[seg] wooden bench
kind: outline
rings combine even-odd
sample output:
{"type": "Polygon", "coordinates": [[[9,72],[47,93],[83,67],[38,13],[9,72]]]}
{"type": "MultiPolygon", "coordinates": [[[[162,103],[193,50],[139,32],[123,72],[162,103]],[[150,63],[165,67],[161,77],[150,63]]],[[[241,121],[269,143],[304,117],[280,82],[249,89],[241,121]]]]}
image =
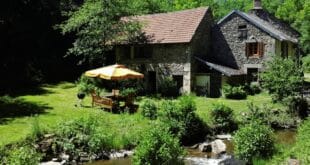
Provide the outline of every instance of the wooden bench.
{"type": "Polygon", "coordinates": [[[112,99],[111,98],[101,97],[99,96],[95,93],[91,93],[92,99],[92,106],[97,105],[110,110],[112,113],[112,109],[114,108],[114,103],[112,99]]]}

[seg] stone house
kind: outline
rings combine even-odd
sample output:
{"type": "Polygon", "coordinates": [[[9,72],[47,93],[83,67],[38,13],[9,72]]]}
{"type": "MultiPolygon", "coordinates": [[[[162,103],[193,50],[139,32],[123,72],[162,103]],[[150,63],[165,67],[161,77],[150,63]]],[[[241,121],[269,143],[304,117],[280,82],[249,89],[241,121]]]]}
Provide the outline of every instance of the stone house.
{"type": "Polygon", "coordinates": [[[145,77],[145,86],[151,93],[157,90],[164,77],[172,77],[177,83],[178,88],[184,92],[191,92],[194,88],[193,81],[197,71],[197,61],[194,57],[206,57],[210,51],[210,47],[212,20],[212,15],[210,9],[206,7],[194,9],[174,12],[146,15],[134,17],[142,26],[141,32],[147,40],[141,43],[117,45],[115,49],[116,57],[116,62],[120,63],[144,73],[145,77]]]}
{"type": "Polygon", "coordinates": [[[122,63],[145,74],[145,86],[151,91],[156,91],[164,77],[171,76],[177,83],[179,88],[186,92],[194,92],[199,95],[207,95],[213,97],[220,97],[222,85],[226,83],[236,85],[253,81],[258,81],[258,72],[263,69],[263,62],[269,59],[273,55],[280,55],[284,57],[294,56],[297,48],[298,39],[299,33],[261,8],[261,0],[253,0],[254,8],[247,13],[235,10],[230,13],[214,25],[211,11],[208,7],[167,13],[146,15],[134,17],[138,22],[142,23],[142,33],[147,42],[132,44],[125,44],[116,46],[116,63],[122,63]]]}
{"type": "Polygon", "coordinates": [[[260,0],[253,0],[253,8],[247,13],[235,10],[228,14],[214,25],[212,29],[212,46],[210,56],[205,57],[204,59],[197,57],[196,59],[203,64],[199,70],[203,73],[205,73],[206,80],[210,79],[217,83],[211,83],[210,87],[212,96],[219,96],[221,93],[221,87],[225,84],[237,85],[259,80],[259,71],[264,70],[263,63],[273,55],[280,55],[283,57],[295,56],[296,55],[299,33],[283,22],[267,12],[262,8],[260,0]]]}

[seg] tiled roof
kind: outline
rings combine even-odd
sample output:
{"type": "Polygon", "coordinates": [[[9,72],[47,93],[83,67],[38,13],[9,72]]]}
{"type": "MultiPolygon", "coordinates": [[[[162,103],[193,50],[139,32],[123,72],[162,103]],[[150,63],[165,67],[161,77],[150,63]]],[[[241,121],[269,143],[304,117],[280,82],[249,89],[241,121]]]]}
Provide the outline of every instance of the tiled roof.
{"type": "Polygon", "coordinates": [[[218,22],[219,25],[225,21],[225,20],[231,16],[231,15],[236,14],[248,21],[258,28],[267,33],[271,36],[281,41],[289,41],[297,44],[298,40],[296,37],[287,35],[279,30],[270,23],[261,19],[253,14],[247,14],[243,12],[235,10],[233,10],[233,11],[223,18],[218,22]]]}
{"type": "Polygon", "coordinates": [[[137,21],[142,24],[142,31],[147,38],[149,43],[189,43],[193,37],[197,28],[208,10],[208,7],[202,7],[200,8],[180,11],[165,13],[145,15],[140,16],[126,17],[123,19],[128,20],[132,20],[137,21]]]}
{"type": "Polygon", "coordinates": [[[195,57],[196,59],[197,60],[201,62],[210,67],[210,68],[215,70],[227,76],[234,76],[243,75],[245,74],[243,70],[239,69],[240,70],[235,69],[225,66],[218,64],[212,63],[201,59],[197,57],[195,57]]]}

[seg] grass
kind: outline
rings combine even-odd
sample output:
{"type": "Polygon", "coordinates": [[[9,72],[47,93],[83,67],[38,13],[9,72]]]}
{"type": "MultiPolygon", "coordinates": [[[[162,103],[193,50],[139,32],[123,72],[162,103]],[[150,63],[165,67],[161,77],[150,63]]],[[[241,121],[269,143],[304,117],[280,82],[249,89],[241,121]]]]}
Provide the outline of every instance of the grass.
{"type": "Polygon", "coordinates": [[[0,119],[0,139],[0,146],[15,142],[26,138],[31,132],[34,121],[36,117],[40,124],[40,127],[46,130],[57,129],[56,127],[59,122],[65,121],[83,116],[96,113],[103,116],[110,121],[111,127],[115,127],[115,131],[125,132],[123,129],[129,129],[126,125],[126,127],[118,125],[121,121],[128,120],[128,126],[134,126],[134,128],[143,127],[147,121],[138,114],[132,115],[125,115],[113,114],[103,111],[98,108],[91,108],[90,104],[91,102],[90,97],[86,97],[84,101],[85,107],[75,107],[77,100],[76,95],[77,89],[72,83],[63,83],[56,85],[46,85],[41,87],[46,91],[46,93],[34,94],[36,93],[27,94],[13,98],[19,101],[21,105],[25,104],[29,105],[28,107],[41,107],[39,112],[27,113],[23,113],[23,111],[27,111],[26,107],[20,106],[0,105],[0,110],[1,114],[0,119]],[[18,114],[10,113],[12,111],[16,112],[18,114]],[[14,111],[14,109],[19,109],[18,111],[14,111]],[[11,114],[9,115],[2,115],[4,114],[11,114]],[[24,115],[20,115],[21,112],[24,115]]]}
{"type": "MultiPolygon", "coordinates": [[[[62,83],[55,85],[43,85],[39,93],[31,92],[28,94],[25,92],[18,96],[16,95],[12,95],[13,101],[6,102],[1,105],[1,100],[6,97],[0,97],[0,146],[15,142],[26,138],[31,132],[34,121],[36,117],[40,124],[40,128],[47,129],[45,130],[57,129],[57,124],[60,122],[65,121],[87,115],[97,113],[102,116],[108,121],[115,132],[120,132],[133,131],[145,128],[149,125],[149,120],[143,118],[140,112],[132,115],[118,114],[113,114],[103,111],[98,108],[92,108],[90,105],[91,102],[90,97],[86,97],[84,101],[84,107],[76,107],[74,106],[77,102],[76,94],[78,89],[71,83],[62,83]]],[[[282,106],[278,104],[271,104],[271,98],[265,93],[253,96],[248,96],[247,100],[229,100],[222,98],[214,98],[196,97],[197,109],[198,115],[206,122],[210,124],[210,119],[209,114],[213,104],[219,102],[221,102],[231,107],[238,119],[241,113],[247,111],[247,105],[250,101],[259,106],[266,104],[272,105],[274,108],[282,106]]]]}
{"type": "Polygon", "coordinates": [[[273,108],[283,108],[283,105],[279,104],[280,103],[273,104],[271,98],[268,94],[263,92],[263,93],[256,95],[252,96],[248,96],[246,100],[234,100],[222,98],[213,98],[197,97],[196,101],[197,107],[197,112],[200,117],[209,124],[211,123],[210,118],[210,111],[215,103],[222,103],[228,106],[234,110],[234,114],[237,120],[240,120],[243,112],[247,112],[248,110],[248,103],[252,103],[257,106],[262,106],[267,105],[272,107],[273,108]]]}

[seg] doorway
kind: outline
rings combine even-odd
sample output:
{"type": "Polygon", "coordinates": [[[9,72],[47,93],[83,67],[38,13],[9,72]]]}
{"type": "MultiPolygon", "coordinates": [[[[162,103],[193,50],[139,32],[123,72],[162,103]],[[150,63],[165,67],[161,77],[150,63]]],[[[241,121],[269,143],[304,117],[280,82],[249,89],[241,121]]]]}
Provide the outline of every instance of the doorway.
{"type": "Polygon", "coordinates": [[[156,72],[154,71],[148,71],[148,88],[149,92],[154,93],[156,92],[156,72]]]}

